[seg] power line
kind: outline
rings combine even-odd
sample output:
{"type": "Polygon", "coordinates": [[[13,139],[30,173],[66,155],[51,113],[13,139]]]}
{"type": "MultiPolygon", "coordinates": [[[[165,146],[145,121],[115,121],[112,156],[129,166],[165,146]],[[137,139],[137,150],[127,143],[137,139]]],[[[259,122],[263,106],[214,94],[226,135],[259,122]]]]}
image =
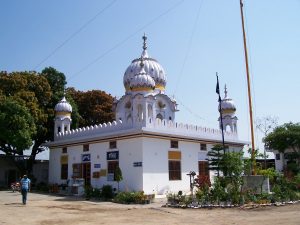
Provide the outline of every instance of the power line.
{"type": "Polygon", "coordinates": [[[117,0],[114,0],[112,1],[102,9],[95,15],[91,18],[85,23],[77,30],[73,33],[64,41],[59,45],[48,55],[39,63],[34,68],[35,71],[38,68],[51,57],[60,49],[67,43],[71,40],[85,28],[92,22],[100,15],[103,13],[113,5],[117,0]]]}
{"type": "Polygon", "coordinates": [[[213,124],[213,122],[202,117],[196,113],[183,103],[178,97],[174,95],[174,98],[177,99],[175,100],[179,102],[181,106],[183,106],[184,109],[196,118],[201,119],[199,120],[203,120],[211,124],[213,124]]]}
{"type": "Polygon", "coordinates": [[[68,81],[69,81],[80,74],[81,73],[97,62],[103,58],[111,52],[119,47],[134,36],[142,31],[147,27],[155,22],[159,19],[167,14],[176,8],[186,0],[181,0],[176,3],[169,8],[167,10],[160,14],[149,22],[144,25],[131,34],[126,37],[115,45],[103,53],[99,56],[83,67],[81,69],[68,79],[68,81]]]}
{"type": "Polygon", "coordinates": [[[190,52],[191,46],[193,39],[196,28],[196,26],[198,22],[199,17],[203,2],[203,0],[200,3],[195,20],[193,26],[192,30],[188,43],[187,49],[185,53],[184,60],[183,58],[183,63],[178,77],[177,80],[175,87],[174,93],[172,94],[175,94],[177,90],[179,82],[180,82],[185,66],[186,62],[190,52]]]}

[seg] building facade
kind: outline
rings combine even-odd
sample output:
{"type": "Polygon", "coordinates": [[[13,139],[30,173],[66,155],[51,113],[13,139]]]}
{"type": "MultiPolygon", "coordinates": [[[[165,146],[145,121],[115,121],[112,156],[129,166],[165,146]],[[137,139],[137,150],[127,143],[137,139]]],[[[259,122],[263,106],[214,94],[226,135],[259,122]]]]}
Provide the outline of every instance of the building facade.
{"type": "MultiPolygon", "coordinates": [[[[214,174],[208,170],[207,152],[216,144],[222,144],[221,130],[176,122],[175,115],[178,110],[176,100],[165,94],[166,83],[166,75],[164,69],[157,61],[149,56],[147,50],[147,36],[143,35],[143,49],[140,57],[133,60],[125,72],[123,79],[125,93],[120,99],[116,99],[113,107],[116,117],[115,121],[77,129],[70,130],[72,108],[64,97],[55,107],[56,112],[54,141],[47,144],[50,149],[49,182],[59,184],[68,183],[77,178],[84,178],[85,185],[89,185],[99,188],[107,184],[117,187],[117,183],[114,180],[114,172],[117,167],[121,168],[123,179],[120,183],[120,189],[124,191],[143,191],[147,194],[163,194],[181,191],[188,192],[190,188],[188,172],[195,171],[200,179],[211,179],[214,174]]],[[[235,114],[236,108],[232,99],[228,98],[226,89],[224,98],[221,103],[222,117],[225,124],[225,143],[230,151],[241,151],[246,143],[238,139],[237,128],[237,118],[235,114]]]]}

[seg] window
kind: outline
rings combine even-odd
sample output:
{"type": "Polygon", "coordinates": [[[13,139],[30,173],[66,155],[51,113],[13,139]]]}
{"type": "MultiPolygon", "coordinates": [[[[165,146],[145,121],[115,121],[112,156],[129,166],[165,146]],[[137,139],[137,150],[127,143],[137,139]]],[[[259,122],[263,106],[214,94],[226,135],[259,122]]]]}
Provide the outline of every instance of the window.
{"type": "Polygon", "coordinates": [[[108,170],[107,179],[109,181],[115,181],[115,171],[118,166],[119,166],[119,162],[115,160],[116,161],[108,161],[107,172],[108,170]]]}
{"type": "Polygon", "coordinates": [[[181,161],[175,160],[177,161],[173,160],[169,160],[169,180],[181,180],[181,161]]]}
{"type": "Polygon", "coordinates": [[[168,152],[169,166],[169,180],[181,180],[181,152],[179,151],[170,151],[168,152]]]}
{"type": "Polygon", "coordinates": [[[200,146],[200,150],[205,151],[207,150],[207,145],[206,144],[202,144],[201,142],[200,146]]]}
{"type": "Polygon", "coordinates": [[[80,164],[73,164],[73,173],[72,178],[82,178],[82,164],[78,163],[80,164]]]}
{"type": "Polygon", "coordinates": [[[61,164],[61,179],[65,180],[68,179],[68,164],[61,164]]]}
{"type": "Polygon", "coordinates": [[[117,148],[117,142],[115,141],[110,141],[109,143],[109,147],[110,149],[114,149],[117,148]]]}
{"type": "Polygon", "coordinates": [[[172,139],[170,143],[171,147],[172,148],[178,148],[178,141],[173,140],[172,139]]]}
{"type": "Polygon", "coordinates": [[[276,156],[276,160],[280,160],[280,153],[277,153],[276,156]]]}
{"type": "Polygon", "coordinates": [[[67,147],[63,147],[62,149],[62,153],[67,153],[67,147]]]}
{"type": "Polygon", "coordinates": [[[89,144],[85,144],[84,146],[83,144],[83,151],[85,152],[89,151],[89,144]]]}

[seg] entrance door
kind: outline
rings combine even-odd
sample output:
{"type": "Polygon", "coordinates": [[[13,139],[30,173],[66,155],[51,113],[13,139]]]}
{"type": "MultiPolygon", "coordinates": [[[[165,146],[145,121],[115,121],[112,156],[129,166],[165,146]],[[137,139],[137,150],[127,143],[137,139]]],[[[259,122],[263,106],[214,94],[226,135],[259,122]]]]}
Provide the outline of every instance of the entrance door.
{"type": "Polygon", "coordinates": [[[91,163],[83,163],[82,166],[82,175],[85,181],[85,185],[90,185],[91,183],[91,163]]]}
{"type": "Polygon", "coordinates": [[[199,174],[198,178],[198,182],[200,186],[206,185],[210,186],[211,185],[210,181],[209,170],[209,166],[208,161],[199,161],[198,164],[199,174]]]}

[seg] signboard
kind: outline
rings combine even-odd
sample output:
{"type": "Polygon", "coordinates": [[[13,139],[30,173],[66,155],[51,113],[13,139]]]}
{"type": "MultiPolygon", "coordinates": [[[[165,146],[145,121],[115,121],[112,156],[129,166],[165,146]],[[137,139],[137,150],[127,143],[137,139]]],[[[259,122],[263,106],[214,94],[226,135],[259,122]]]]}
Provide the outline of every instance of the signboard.
{"type": "Polygon", "coordinates": [[[62,155],[60,160],[61,162],[61,164],[68,164],[68,155],[62,155]]]}
{"type": "Polygon", "coordinates": [[[117,151],[110,151],[112,152],[107,152],[107,160],[118,160],[119,158],[119,152],[117,151]]]}
{"type": "Polygon", "coordinates": [[[82,162],[89,162],[91,157],[90,158],[90,154],[82,154],[82,162]]]}
{"type": "Polygon", "coordinates": [[[101,171],[100,169],[100,176],[106,176],[106,171],[107,173],[106,169],[102,169],[101,171]]]}
{"type": "Polygon", "coordinates": [[[100,178],[100,172],[93,172],[93,178],[100,178]]]}
{"type": "Polygon", "coordinates": [[[94,168],[101,168],[101,164],[94,164],[94,168]]]}
{"type": "Polygon", "coordinates": [[[133,165],[133,167],[142,167],[142,162],[134,162],[133,165]]]}

